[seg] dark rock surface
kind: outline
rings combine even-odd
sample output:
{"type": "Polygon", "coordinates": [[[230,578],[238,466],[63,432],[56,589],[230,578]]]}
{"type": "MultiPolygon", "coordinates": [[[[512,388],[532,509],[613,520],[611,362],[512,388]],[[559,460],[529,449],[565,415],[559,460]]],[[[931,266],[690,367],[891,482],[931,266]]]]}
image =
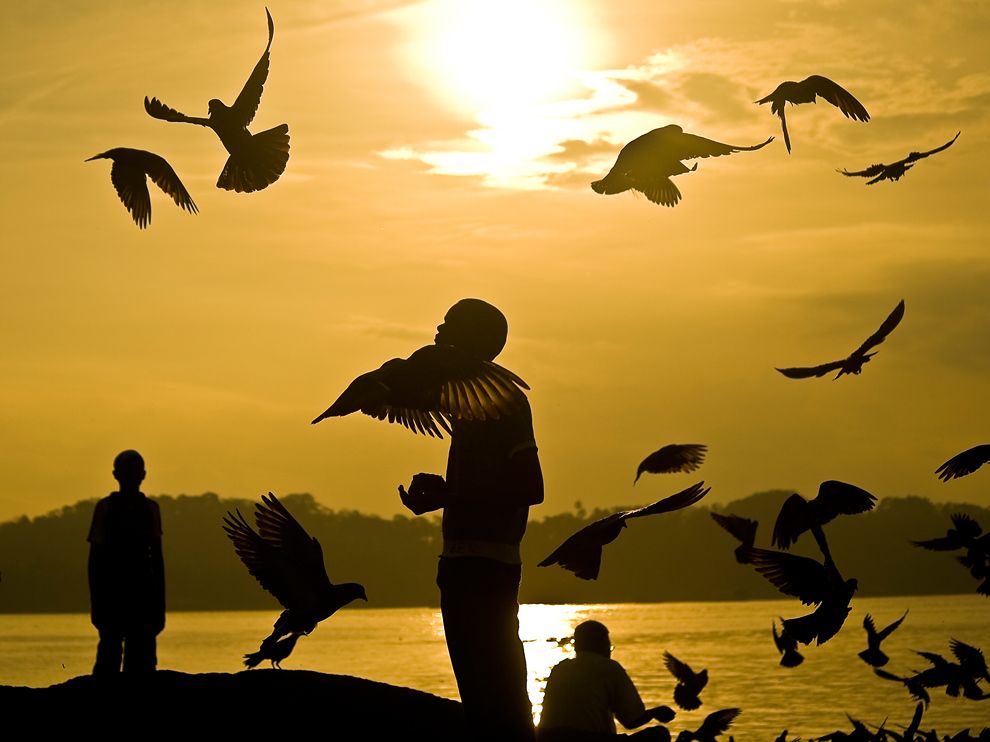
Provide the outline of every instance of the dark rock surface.
{"type": "Polygon", "coordinates": [[[83,676],[46,688],[0,686],[0,706],[8,729],[25,724],[23,735],[50,738],[53,733],[87,733],[115,738],[123,733],[200,739],[204,732],[214,730],[228,740],[233,733],[257,739],[261,733],[298,734],[326,739],[426,739],[432,741],[464,739],[460,703],[418,691],[353,677],[296,670],[256,670],[237,673],[188,674],[164,670],[145,677],[121,675],[105,680],[83,676]]]}

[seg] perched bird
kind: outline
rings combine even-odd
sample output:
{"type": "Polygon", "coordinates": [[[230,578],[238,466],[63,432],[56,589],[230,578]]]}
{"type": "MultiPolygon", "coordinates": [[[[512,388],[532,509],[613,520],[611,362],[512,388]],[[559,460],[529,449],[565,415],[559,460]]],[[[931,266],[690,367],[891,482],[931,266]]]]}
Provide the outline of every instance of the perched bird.
{"type": "Polygon", "coordinates": [[[85,160],[110,159],[113,163],[111,169],[111,181],[120,199],[139,228],[146,228],[151,223],[151,202],[147,182],[148,177],[181,208],[193,214],[197,213],[198,209],[174,170],[165,159],[156,154],[142,150],[127,148],[114,148],[85,160]]]}
{"type": "Polygon", "coordinates": [[[865,122],[870,121],[870,115],[862,104],[846,90],[828,78],[817,75],[813,75],[799,82],[789,81],[782,82],[772,93],[755,102],[759,104],[770,103],[772,113],[780,118],[786,149],[790,154],[791,148],[785,117],[785,104],[789,102],[793,105],[816,102],[816,98],[820,97],[839,108],[842,113],[848,118],[865,122]]]}
{"type": "Polygon", "coordinates": [[[906,174],[907,170],[911,169],[917,161],[947,149],[956,141],[961,132],[959,132],[948,142],[934,149],[924,152],[912,152],[902,160],[889,164],[874,164],[861,171],[851,172],[845,169],[837,171],[846,176],[871,178],[866,185],[875,184],[883,180],[897,181],[906,174]]]}
{"type": "Polygon", "coordinates": [[[963,477],[973,473],[983,465],[990,462],[990,444],[982,444],[974,447],[956,455],[941,465],[936,471],[942,481],[963,477]]]}
{"type": "Polygon", "coordinates": [[[273,642],[263,642],[259,651],[243,655],[245,667],[253,668],[265,660],[270,660],[273,668],[282,669],[280,664],[293,650],[297,641],[302,634],[294,633],[273,642]]]}
{"type": "Polygon", "coordinates": [[[675,703],[684,710],[693,710],[699,708],[702,704],[699,695],[708,682],[708,673],[706,669],[695,673],[690,666],[679,660],[669,652],[664,652],[664,664],[666,668],[678,681],[673,694],[675,703]]]}
{"type": "Polygon", "coordinates": [[[812,367],[776,368],[779,372],[789,378],[798,379],[814,377],[821,377],[833,371],[838,371],[835,380],[845,374],[860,374],[864,364],[868,362],[877,352],[869,353],[872,348],[882,343],[887,336],[900,322],[904,314],[904,301],[901,300],[875,333],[868,338],[862,345],[846,358],[812,367]]]}
{"type": "Polygon", "coordinates": [[[874,667],[882,667],[888,663],[889,657],[880,650],[880,643],[901,625],[908,612],[907,610],[903,616],[880,631],[876,629],[872,616],[868,612],[864,618],[863,625],[866,632],[868,648],[862,651],[857,655],[865,662],[874,667]]]}
{"type": "Polygon", "coordinates": [[[711,489],[703,487],[704,482],[700,482],[682,491],[639,509],[618,512],[603,518],[583,528],[568,538],[537,566],[545,567],[558,564],[582,579],[589,580],[597,579],[600,570],[603,547],[615,540],[629,519],[664,513],[687,507],[701,500],[711,489]]]}
{"type": "MultiPolygon", "coordinates": [[[[780,666],[791,668],[796,667],[804,661],[804,657],[797,651],[797,642],[784,628],[779,635],[774,621],[772,627],[774,643],[777,649],[781,654],[780,666]]],[[[784,624],[784,619],[780,618],[782,625],[784,624]]]]}
{"type": "Polygon", "coordinates": [[[714,742],[716,738],[727,731],[741,711],[738,707],[718,710],[707,716],[700,727],[694,731],[681,731],[676,738],[676,742],[714,742]]]}
{"type": "Polygon", "coordinates": [[[144,106],[150,116],[164,121],[194,124],[210,128],[214,131],[228,152],[229,157],[217,181],[217,187],[238,192],[251,192],[263,189],[275,182],[284,171],[289,154],[288,124],[284,124],[252,135],[247,128],[255,117],[269,71],[270,51],[274,33],[274,23],[266,7],[269,35],[266,48],[233,105],[228,107],[218,99],[211,99],[208,103],[209,118],[190,117],[164,104],[158,99],[145,97],[144,106]]]}
{"type": "Polygon", "coordinates": [[[818,604],[816,610],[812,613],[799,618],[782,620],[783,631],[801,644],[810,645],[813,640],[819,645],[824,644],[838,632],[850,610],[850,602],[858,587],[858,581],[854,579],[844,580],[831,558],[826,558],[824,564],[810,558],[783,552],[754,548],[750,550],[751,562],[761,574],[784,594],[799,598],[804,605],[818,604]]]}
{"type": "Polygon", "coordinates": [[[818,493],[814,499],[807,500],[798,494],[793,494],[783,503],[774,526],[772,544],[787,550],[805,531],[811,531],[826,558],[828,550],[821,527],[841,514],[858,514],[872,510],[876,502],[876,497],[857,486],[835,480],[828,480],[820,484],[818,493]]]}
{"type": "Polygon", "coordinates": [[[736,561],[741,564],[749,564],[748,552],[754,545],[756,532],[758,527],[757,521],[729,514],[725,515],[715,512],[710,512],[711,516],[715,522],[739,541],[741,545],[734,550],[736,561]]]}
{"type": "Polygon", "coordinates": [[[703,463],[707,449],[704,444],[669,444],[650,454],[639,464],[634,481],[634,485],[644,472],[653,473],[687,473],[695,471],[703,463]]]}
{"type": "Polygon", "coordinates": [[[603,179],[590,183],[596,193],[609,195],[623,192],[631,189],[641,192],[653,203],[670,207],[675,206],[682,196],[670,177],[697,170],[697,163],[689,169],[680,161],[701,158],[722,156],[741,151],[755,151],[770,143],[773,137],[758,145],[744,146],[725,144],[684,132],[680,126],[671,124],[651,131],[634,139],[621,149],[615,164],[603,179]]]}
{"type": "Polygon", "coordinates": [[[260,584],[280,602],[284,609],[276,621],[272,632],[262,643],[258,653],[260,661],[285,651],[279,660],[284,659],[292,649],[292,645],[277,648],[280,639],[291,634],[310,634],[318,624],[355,599],[368,600],[364,587],[356,583],[333,584],[327,575],[320,543],[308,533],[273,494],[269,493],[255,507],[255,520],[258,531],[254,531],[240,512],[230,513],[223,519],[223,528],[232,542],[237,555],[260,584]]]}
{"type": "Polygon", "coordinates": [[[530,389],[522,379],[498,364],[477,358],[451,345],[430,345],[419,349],[407,359],[391,359],[378,369],[357,377],[331,406],[313,420],[313,425],[328,417],[343,416],[358,411],[378,419],[399,423],[412,431],[442,438],[441,429],[450,433],[449,419],[485,420],[501,418],[526,404],[524,389],[530,389]]]}

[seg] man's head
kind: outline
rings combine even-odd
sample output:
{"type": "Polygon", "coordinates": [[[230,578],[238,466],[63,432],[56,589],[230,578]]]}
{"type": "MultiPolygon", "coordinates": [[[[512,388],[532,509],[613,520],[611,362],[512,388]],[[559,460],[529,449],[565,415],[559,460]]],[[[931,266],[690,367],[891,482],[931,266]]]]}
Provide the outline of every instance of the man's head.
{"type": "Polygon", "coordinates": [[[120,485],[122,491],[137,490],[145,477],[145,465],[142,457],[136,450],[125,450],[115,457],[113,467],[113,475],[120,485]]]}
{"type": "Polygon", "coordinates": [[[606,657],[610,656],[612,647],[607,627],[603,624],[593,620],[588,620],[580,624],[575,628],[573,645],[577,653],[592,652],[606,657]]]}
{"type": "Polygon", "coordinates": [[[507,334],[507,322],[503,314],[493,305],[478,299],[469,298],[460,300],[448,310],[443,323],[438,326],[435,340],[436,344],[453,346],[473,356],[490,361],[496,357],[505,345],[507,334]]]}

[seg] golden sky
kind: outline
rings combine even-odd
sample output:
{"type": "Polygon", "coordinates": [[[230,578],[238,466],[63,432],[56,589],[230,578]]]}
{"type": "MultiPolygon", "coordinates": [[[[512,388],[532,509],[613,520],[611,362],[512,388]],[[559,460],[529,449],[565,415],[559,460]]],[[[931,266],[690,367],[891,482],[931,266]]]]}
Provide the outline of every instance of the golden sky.
{"type": "Polygon", "coordinates": [[[29,2],[5,7],[0,89],[3,229],[0,342],[0,520],[41,512],[112,490],[111,461],[119,450],[136,447],[148,461],[147,493],[240,495],[310,491],[325,505],[387,515],[402,511],[395,488],[418,471],[443,471],[447,445],[359,415],[309,425],[354,376],[429,343],[448,306],[464,296],[487,298],[508,315],[510,339],[500,361],[528,381],[547,487],[543,512],[654,501],[704,477],[716,503],[774,487],[813,493],[823,479],[848,480],[882,497],[910,494],[990,505],[990,471],[943,485],[932,472],[944,459],[990,438],[989,52],[990,6],[980,2],[620,2],[504,0],[270,2],[275,28],[270,74],[252,131],[289,123],[292,153],[282,179],[259,194],[234,194],[213,186],[227,155],[212,131],[150,119],[142,108],[143,95],[156,96],[191,116],[205,116],[209,97],[232,103],[264,48],[266,32],[262,3],[115,2],[29,2]],[[606,173],[624,142],[670,122],[719,141],[747,146],[777,136],[765,150],[700,161],[699,170],[676,178],[684,200],[671,210],[632,195],[599,196],[587,185],[606,173]],[[138,231],[112,191],[108,161],[83,161],[114,146],[147,149],[168,158],[201,210],[191,217],[152,187],[153,224],[138,231]],[[851,91],[873,115],[868,125],[850,121],[826,102],[787,110],[794,152],[788,157],[769,107],[752,104],[783,81],[825,74],[851,91]],[[874,331],[902,297],[906,316],[859,377],[792,381],[773,367],[811,365],[846,356],[874,331]],[[631,489],[636,464],[648,453],[669,442],[707,442],[709,459],[697,474],[647,478],[631,489]],[[954,147],[917,165],[902,181],[871,186],[836,174],[938,146],[963,131],[954,147]]]}

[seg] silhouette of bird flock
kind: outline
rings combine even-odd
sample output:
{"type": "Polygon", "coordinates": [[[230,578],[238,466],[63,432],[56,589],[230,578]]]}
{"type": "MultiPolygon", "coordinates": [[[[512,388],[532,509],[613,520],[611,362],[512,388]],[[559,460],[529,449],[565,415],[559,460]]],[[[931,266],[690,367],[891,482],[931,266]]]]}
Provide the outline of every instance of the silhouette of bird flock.
{"type": "MultiPolygon", "coordinates": [[[[770,539],[776,550],[756,546],[757,521],[714,511],[710,516],[739,543],[734,552],[737,563],[753,568],[783,594],[815,609],[804,616],[771,620],[773,642],[783,667],[793,669],[806,661],[797,646],[823,645],[843,629],[859,581],[843,576],[828,545],[824,527],[838,516],[854,516],[872,510],[877,498],[855,485],[832,480],[823,482],[812,501],[794,493],[782,505],[770,539]],[[821,554],[821,560],[789,553],[790,547],[809,531],[821,554]]],[[[437,439],[451,433],[451,421],[498,419],[524,406],[529,386],[516,374],[493,362],[478,359],[442,342],[438,341],[358,376],[314,422],[359,412],[437,439]]],[[[244,655],[244,664],[251,669],[266,660],[278,669],[299,641],[346,604],[368,596],[358,583],[333,584],[328,577],[321,546],[270,492],[255,507],[255,530],[240,512],[227,513],[222,526],[247,570],[284,608],[258,650],[244,655]]],[[[231,107],[214,98],[208,102],[208,117],[190,117],[152,97],[143,102],[149,117],[211,128],[229,155],[216,184],[219,189],[248,194],[276,183],[286,167],[289,153],[288,127],[285,123],[253,135],[248,129],[257,112],[269,70],[275,23],[266,7],[268,42],[262,55],[231,107]]],[[[921,722],[933,689],[944,688],[947,696],[977,701],[990,697],[980,684],[990,680],[982,650],[953,638],[948,643],[954,661],[930,651],[916,651],[930,667],[899,674],[883,669],[890,660],[880,646],[906,619],[908,611],[879,631],[871,614],[863,618],[867,647],[857,655],[883,680],[901,683],[918,703],[912,720],[899,732],[886,728],[886,720],[874,729],[850,716],[851,732],[836,731],[818,740],[940,740],[935,730],[922,731],[921,722]]],[[[726,144],[690,133],[671,123],[642,135],[622,147],[610,172],[590,185],[597,194],[612,195],[633,189],[653,203],[673,208],[682,198],[671,178],[696,170],[683,161],[762,150],[774,137],[750,146],[726,144]]],[[[631,519],[672,512],[695,505],[711,491],[701,482],[645,507],[613,513],[577,531],[538,564],[542,567],[558,565],[584,580],[597,580],[603,564],[603,547],[616,540],[631,519]]],[[[111,183],[139,229],[151,224],[151,208],[147,177],[189,214],[198,209],[172,167],[159,155],[137,149],[113,148],[88,159],[111,159],[111,183]]],[[[849,119],[865,123],[872,119],[863,104],[841,85],[819,74],[798,82],[784,81],[756,104],[767,104],[779,119],[787,153],[792,151],[785,107],[824,99],[849,119]]],[[[946,535],[912,542],[931,551],[962,552],[957,559],[979,583],[975,591],[990,597],[990,537],[973,518],[957,512],[946,535]]],[[[905,302],[901,300],[875,333],[846,358],[814,366],[776,369],[790,379],[859,374],[904,316],[905,302]]],[[[650,454],[638,465],[634,485],[643,474],[691,473],[703,464],[708,449],[704,444],[669,444],[650,454]]],[[[676,680],[672,699],[683,710],[698,709],[709,676],[665,651],[662,663],[676,680]]],[[[875,164],[859,171],[839,170],[844,176],[868,178],[867,185],[901,179],[918,161],[952,147],[960,133],[944,144],[888,164],[875,164]]],[[[709,714],[698,729],[680,731],[675,742],[711,742],[728,731],[741,710],[729,707],[709,714]]],[[[990,443],[957,454],[935,470],[943,482],[971,474],[990,460],[990,443]]],[[[986,728],[978,737],[966,730],[945,740],[990,739],[986,728]]],[[[787,730],[776,739],[788,742],[787,730]]]]}

